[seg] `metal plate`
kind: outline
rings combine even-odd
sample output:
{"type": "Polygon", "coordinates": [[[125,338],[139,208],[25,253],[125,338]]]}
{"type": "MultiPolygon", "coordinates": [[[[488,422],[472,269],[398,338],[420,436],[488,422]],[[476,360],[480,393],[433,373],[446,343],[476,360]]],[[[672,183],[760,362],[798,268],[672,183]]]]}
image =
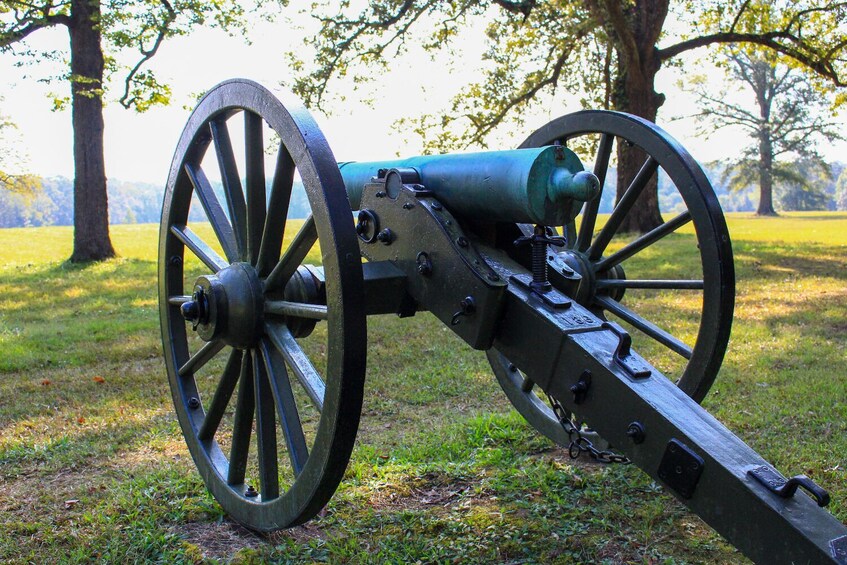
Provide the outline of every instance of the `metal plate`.
{"type": "Polygon", "coordinates": [[[702,458],[682,443],[675,439],[671,439],[668,444],[666,450],[658,468],[657,475],[669,487],[683,498],[688,499],[692,497],[703,471],[705,462],[702,458]]]}

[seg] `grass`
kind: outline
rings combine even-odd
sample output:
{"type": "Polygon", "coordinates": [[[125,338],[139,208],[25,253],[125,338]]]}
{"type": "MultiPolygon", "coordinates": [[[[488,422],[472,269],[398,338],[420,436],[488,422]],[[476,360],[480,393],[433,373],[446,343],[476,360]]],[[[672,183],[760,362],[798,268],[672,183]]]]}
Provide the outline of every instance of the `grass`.
{"type": "MultiPolygon", "coordinates": [[[[510,407],[480,352],[471,351],[437,320],[424,313],[408,320],[385,316],[369,320],[369,368],[362,427],[346,478],[322,517],[296,529],[259,537],[229,522],[204,487],[185,448],[172,408],[161,358],[156,297],[156,226],[113,226],[118,259],[85,267],[67,265],[72,233],[68,228],[0,229],[0,468],[0,561],[16,563],[75,562],[170,562],[503,563],[661,563],[740,562],[739,553],[636,468],[594,465],[574,460],[532,431],[510,407]]],[[[730,214],[738,282],[736,316],[729,353],[705,406],[786,474],[805,473],[831,492],[833,514],[847,521],[847,404],[847,384],[843,368],[847,351],[847,214],[791,214],[769,220],[730,214]]],[[[688,303],[668,304],[657,296],[644,302],[661,323],[671,327],[691,309],[688,303]]],[[[645,269],[673,269],[663,257],[652,257],[645,269]]]]}

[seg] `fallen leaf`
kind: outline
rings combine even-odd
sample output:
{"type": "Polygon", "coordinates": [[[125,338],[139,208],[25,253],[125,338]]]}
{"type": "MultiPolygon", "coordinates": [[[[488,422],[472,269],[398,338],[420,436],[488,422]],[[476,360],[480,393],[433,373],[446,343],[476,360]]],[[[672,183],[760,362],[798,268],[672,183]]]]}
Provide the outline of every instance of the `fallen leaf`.
{"type": "Polygon", "coordinates": [[[47,386],[51,385],[51,381],[48,379],[44,379],[41,381],[41,385],[43,386],[47,386]]]}
{"type": "Polygon", "coordinates": [[[72,499],[70,500],[66,500],[64,503],[65,509],[71,509],[80,501],[77,499],[72,499]]]}
{"type": "Polygon", "coordinates": [[[81,416],[77,418],[77,422],[80,424],[83,424],[85,422],[85,418],[81,416]]]}
{"type": "Polygon", "coordinates": [[[94,376],[93,379],[94,382],[99,383],[105,383],[105,379],[103,377],[99,376],[94,376]]]}

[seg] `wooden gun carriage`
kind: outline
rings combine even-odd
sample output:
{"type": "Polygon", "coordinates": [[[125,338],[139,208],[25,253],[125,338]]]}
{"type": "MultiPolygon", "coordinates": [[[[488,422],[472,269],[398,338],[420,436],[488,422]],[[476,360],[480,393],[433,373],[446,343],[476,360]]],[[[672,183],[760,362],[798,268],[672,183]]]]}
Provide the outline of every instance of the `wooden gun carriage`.
{"type": "Polygon", "coordinates": [[[244,79],[222,83],[205,95],[187,123],[172,164],[162,212],[159,255],[160,312],[166,364],[176,410],[188,447],[209,490],[233,519],[260,531],[304,524],[324,507],[341,481],[353,448],[363,400],[368,316],[393,313],[403,317],[429,310],[471,347],[486,351],[494,375],[517,410],[540,432],[575,455],[585,452],[603,461],[632,461],[751,558],[760,562],[847,563],[847,528],[824,509],[830,496],[804,475],[787,479],[699,406],[717,375],[728,342],[734,302],[734,271],[729,233],[717,199],[696,161],[674,140],[654,124],[630,115],[606,111],[580,112],[551,121],[513,150],[423,157],[374,163],[338,163],[314,121],[296,102],[283,104],[265,88],[244,79]],[[658,173],[678,198],[678,211],[660,226],[614,250],[609,245],[639,195],[658,173]],[[670,278],[627,275],[627,260],[652,249],[674,231],[692,228],[697,272],[670,278]],[[677,336],[651,321],[630,298],[639,289],[698,295],[702,304],[685,336],[677,336]],[[598,212],[615,143],[641,148],[645,163],[603,224],[598,212]],[[646,357],[674,356],[679,372],[671,381],[646,357]],[[211,227],[206,235],[192,229],[197,208],[211,227]],[[275,165],[266,172],[265,148],[278,141],[275,165]],[[641,355],[633,348],[632,328],[653,353],[641,355]],[[595,163],[584,163],[572,148],[594,149],[595,163]],[[243,129],[243,152],[234,149],[230,130],[243,129]],[[211,166],[221,172],[221,189],[205,176],[211,166]],[[296,221],[295,204],[309,209],[296,221]],[[301,181],[307,202],[297,192],[301,181]]]}

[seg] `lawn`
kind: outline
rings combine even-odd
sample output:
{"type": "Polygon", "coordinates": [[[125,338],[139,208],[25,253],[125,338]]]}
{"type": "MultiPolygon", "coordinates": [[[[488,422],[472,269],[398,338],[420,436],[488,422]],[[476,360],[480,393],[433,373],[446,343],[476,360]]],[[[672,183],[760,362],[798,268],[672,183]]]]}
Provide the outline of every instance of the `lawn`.
{"type": "MultiPolygon", "coordinates": [[[[527,563],[739,563],[744,558],[637,468],[576,462],[531,429],[512,409],[500,390],[482,353],[470,350],[444,326],[426,313],[407,319],[385,316],[369,319],[369,363],[362,428],[345,481],[321,517],[301,527],[260,537],[230,522],[204,488],[185,447],[172,409],[162,360],[156,296],[157,225],[113,226],[113,241],[121,258],[82,268],[64,263],[71,246],[71,228],[0,229],[0,561],[15,563],[85,562],[172,562],[527,563]]],[[[847,523],[847,274],[847,214],[818,213],[759,219],[744,215],[729,215],[737,273],[737,298],[732,338],[723,369],[703,405],[787,475],[807,474],[832,494],[831,512],[847,523]]],[[[674,308],[656,308],[657,320],[672,327],[677,313],[674,308]]]]}

